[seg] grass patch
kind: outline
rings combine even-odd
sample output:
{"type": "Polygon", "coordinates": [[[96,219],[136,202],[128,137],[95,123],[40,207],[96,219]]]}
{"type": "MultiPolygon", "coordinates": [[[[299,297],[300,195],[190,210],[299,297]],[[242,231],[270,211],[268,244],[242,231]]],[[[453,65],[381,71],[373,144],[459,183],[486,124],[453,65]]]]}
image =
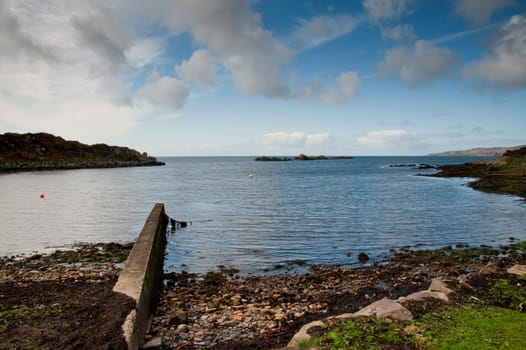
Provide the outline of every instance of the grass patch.
{"type": "Polygon", "coordinates": [[[433,349],[526,349],[526,338],[523,333],[524,324],[526,324],[526,314],[512,310],[494,306],[470,305],[462,308],[447,307],[435,313],[424,315],[417,325],[424,330],[424,335],[430,342],[423,348],[433,349]]]}
{"type": "Polygon", "coordinates": [[[16,305],[9,309],[2,311],[0,311],[0,333],[2,333],[6,332],[9,326],[9,321],[14,318],[19,317],[26,314],[30,311],[29,307],[27,305],[21,304],[23,305],[16,305]]]}
{"type": "Polygon", "coordinates": [[[362,317],[356,319],[342,322],[332,329],[327,331],[322,337],[309,341],[309,345],[316,345],[321,349],[340,350],[381,349],[385,347],[401,347],[405,345],[416,346],[417,342],[415,335],[409,332],[403,330],[408,326],[408,322],[395,322],[387,320],[366,317],[362,317]]]}
{"type": "Polygon", "coordinates": [[[324,350],[347,350],[400,349],[404,348],[437,350],[450,349],[513,349],[526,349],[526,339],[523,328],[526,323],[526,313],[495,306],[470,305],[463,307],[444,307],[435,312],[429,313],[416,321],[397,322],[372,318],[361,318],[340,323],[325,332],[321,337],[303,342],[299,347],[306,348],[316,346],[324,350]]]}
{"type": "Polygon", "coordinates": [[[492,305],[509,308],[514,310],[521,311],[526,311],[526,289],[510,284],[507,280],[503,279],[499,279],[489,291],[489,301],[492,305]]]}

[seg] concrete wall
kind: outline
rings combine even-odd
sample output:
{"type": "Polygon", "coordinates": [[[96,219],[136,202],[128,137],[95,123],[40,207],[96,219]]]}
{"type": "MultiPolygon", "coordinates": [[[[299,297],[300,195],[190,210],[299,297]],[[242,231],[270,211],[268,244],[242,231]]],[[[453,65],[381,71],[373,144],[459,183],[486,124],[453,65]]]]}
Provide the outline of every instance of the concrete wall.
{"type": "Polygon", "coordinates": [[[136,307],[128,316],[123,327],[124,335],[128,344],[128,349],[133,350],[138,349],[141,345],[150,323],[151,316],[159,299],[163,281],[163,270],[164,252],[166,244],[166,235],[167,217],[164,210],[164,204],[158,202],[152,210],[139,236],[126,261],[123,269],[113,290],[124,294],[136,300],[136,307]]]}

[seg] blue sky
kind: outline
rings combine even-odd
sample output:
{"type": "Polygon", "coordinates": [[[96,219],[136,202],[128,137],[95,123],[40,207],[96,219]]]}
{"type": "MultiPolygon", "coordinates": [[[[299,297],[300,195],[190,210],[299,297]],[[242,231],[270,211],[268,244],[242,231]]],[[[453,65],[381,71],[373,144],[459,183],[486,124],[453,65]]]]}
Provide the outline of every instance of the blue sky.
{"type": "Polygon", "coordinates": [[[0,0],[0,132],[48,132],[87,143],[102,142],[129,146],[154,155],[293,155],[298,153],[344,155],[418,155],[447,150],[526,144],[526,0],[358,0],[354,1],[250,0],[94,0],[90,1],[0,0]]]}

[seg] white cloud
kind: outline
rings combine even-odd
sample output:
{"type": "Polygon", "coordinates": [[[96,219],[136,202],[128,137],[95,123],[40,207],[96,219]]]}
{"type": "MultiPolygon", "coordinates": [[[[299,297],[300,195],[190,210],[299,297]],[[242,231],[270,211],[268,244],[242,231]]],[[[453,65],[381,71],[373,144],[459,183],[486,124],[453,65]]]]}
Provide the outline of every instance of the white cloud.
{"type": "Polygon", "coordinates": [[[456,2],[455,11],[459,14],[465,17],[474,23],[479,25],[487,23],[490,19],[494,11],[514,4],[516,2],[513,0],[460,0],[456,2]]]}
{"type": "Polygon", "coordinates": [[[452,52],[448,48],[439,47],[428,41],[419,40],[415,42],[414,47],[400,46],[387,50],[383,61],[379,64],[378,69],[379,74],[385,76],[398,76],[406,83],[410,85],[416,85],[426,83],[442,77],[449,73],[455,60],[452,52]]]}
{"type": "Polygon", "coordinates": [[[310,134],[306,134],[302,132],[293,132],[289,133],[283,132],[266,133],[263,138],[263,143],[268,146],[277,147],[302,148],[308,146],[319,145],[324,143],[328,141],[330,137],[329,133],[310,134]]]}
{"type": "Polygon", "coordinates": [[[488,54],[481,61],[468,64],[463,71],[464,76],[469,77],[480,77],[488,82],[502,87],[511,88],[526,88],[526,16],[522,15],[516,15],[511,18],[501,29],[500,35],[488,54]]]}
{"type": "Polygon", "coordinates": [[[333,104],[346,102],[355,96],[358,92],[360,81],[358,74],[355,72],[345,72],[340,74],[336,81],[335,86],[331,87],[326,93],[323,97],[323,101],[327,104],[333,104]]]}
{"type": "Polygon", "coordinates": [[[371,20],[376,21],[383,19],[393,19],[398,18],[408,11],[408,6],[413,0],[363,0],[362,3],[368,15],[371,20]]]}
{"type": "Polygon", "coordinates": [[[251,11],[251,0],[218,0],[205,2],[189,0],[162,0],[156,1],[138,0],[138,4],[149,13],[156,12],[164,18],[164,23],[177,33],[185,31],[190,33],[196,42],[217,55],[224,67],[231,73],[235,84],[239,90],[248,95],[257,95],[269,97],[288,97],[290,93],[289,87],[282,74],[283,66],[292,59],[292,51],[273,37],[271,32],[262,28],[260,15],[251,11]]]}
{"type": "Polygon", "coordinates": [[[379,147],[405,147],[416,142],[416,135],[405,130],[400,129],[390,130],[370,131],[364,136],[359,137],[357,140],[358,143],[366,146],[379,147]]]}
{"type": "Polygon", "coordinates": [[[195,51],[189,59],[184,61],[180,65],[175,68],[176,72],[185,80],[192,80],[204,85],[213,86],[215,82],[215,60],[208,50],[201,49],[195,51]]]}
{"type": "Polygon", "coordinates": [[[125,50],[129,48],[132,43],[132,35],[116,25],[108,9],[104,8],[99,8],[96,12],[92,13],[87,16],[73,15],[71,18],[71,24],[79,41],[79,47],[85,47],[89,49],[101,59],[92,65],[91,70],[104,74],[116,72],[120,66],[126,62],[125,50]]]}
{"type": "Polygon", "coordinates": [[[174,78],[165,76],[142,87],[137,94],[137,99],[140,101],[144,101],[154,106],[175,108],[177,109],[183,106],[189,94],[189,90],[184,83],[174,78]]]}
{"type": "Polygon", "coordinates": [[[306,140],[305,142],[306,146],[316,145],[320,145],[327,142],[330,138],[330,134],[328,133],[321,133],[317,134],[312,134],[306,135],[306,140]]]}
{"type": "Polygon", "coordinates": [[[347,34],[356,28],[361,21],[361,19],[348,14],[340,14],[338,15],[331,15],[315,16],[309,20],[303,19],[298,19],[298,24],[291,36],[291,40],[302,49],[309,49],[318,46],[347,34]]]}
{"type": "Polygon", "coordinates": [[[54,57],[48,48],[42,46],[30,36],[23,32],[18,18],[15,15],[12,10],[4,0],[0,0],[0,56],[7,56],[10,58],[32,58],[49,59],[54,57]]]}
{"type": "Polygon", "coordinates": [[[396,41],[413,40],[417,37],[414,32],[413,26],[408,24],[402,25],[400,24],[393,27],[387,28],[382,27],[381,32],[382,38],[391,40],[396,41]]]}
{"type": "Polygon", "coordinates": [[[96,39],[97,35],[107,38],[116,38],[113,25],[108,16],[94,22],[101,24],[98,31],[80,19],[77,28],[73,26],[71,18],[79,18],[99,6],[96,1],[89,4],[81,1],[73,1],[65,3],[61,1],[0,1],[0,94],[0,124],[4,130],[9,129],[17,131],[48,131],[70,138],[77,138],[92,142],[101,142],[124,134],[136,125],[139,119],[139,112],[132,107],[128,94],[128,88],[120,79],[114,70],[122,59],[120,46],[113,47],[110,43],[98,45],[96,39]],[[110,74],[101,75],[92,70],[98,64],[105,66],[110,74]],[[90,34],[83,37],[78,30],[84,27],[90,34]],[[89,48],[79,44],[78,39],[86,40],[85,44],[90,44],[89,48]]]}
{"type": "Polygon", "coordinates": [[[146,38],[144,39],[140,39],[135,41],[132,46],[128,48],[125,52],[126,59],[129,65],[135,68],[141,68],[151,64],[163,53],[162,43],[162,39],[158,38],[146,38]]]}

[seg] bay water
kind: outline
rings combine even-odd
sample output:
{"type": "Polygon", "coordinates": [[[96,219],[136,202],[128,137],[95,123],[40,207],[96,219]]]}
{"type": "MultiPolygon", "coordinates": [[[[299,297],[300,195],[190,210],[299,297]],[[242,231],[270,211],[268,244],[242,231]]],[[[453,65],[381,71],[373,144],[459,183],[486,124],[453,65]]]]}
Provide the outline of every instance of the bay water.
{"type": "Polygon", "coordinates": [[[459,178],[451,179],[414,176],[437,171],[388,166],[395,164],[456,164],[476,159],[463,157],[358,157],[346,160],[272,162],[256,162],[250,157],[172,157],[159,159],[166,162],[166,167],[149,167],[32,172],[0,175],[0,256],[49,251],[81,242],[131,242],[138,236],[153,205],[158,202],[164,203],[167,214],[174,219],[189,222],[189,226],[174,232],[168,231],[168,243],[165,267],[168,271],[204,272],[216,269],[218,265],[238,268],[243,273],[261,273],[293,260],[304,260],[309,263],[357,265],[357,255],[363,251],[376,261],[390,250],[409,245],[424,248],[434,248],[452,244],[493,245],[507,243],[510,237],[526,240],[526,205],[523,199],[512,196],[483,193],[465,186],[470,179],[459,178]]]}

